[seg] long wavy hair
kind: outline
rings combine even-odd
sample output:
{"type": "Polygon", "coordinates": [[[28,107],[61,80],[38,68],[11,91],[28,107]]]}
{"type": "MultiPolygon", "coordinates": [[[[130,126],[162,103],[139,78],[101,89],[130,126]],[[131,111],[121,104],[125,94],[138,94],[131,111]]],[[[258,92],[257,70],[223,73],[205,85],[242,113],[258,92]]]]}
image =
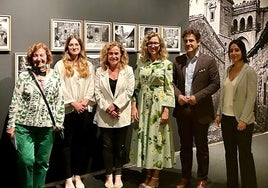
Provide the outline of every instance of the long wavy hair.
{"type": "Polygon", "coordinates": [[[62,59],[64,66],[65,70],[65,75],[68,77],[72,77],[74,74],[74,69],[75,67],[73,61],[74,61],[71,56],[68,48],[69,44],[72,39],[76,39],[78,42],[80,46],[81,50],[79,54],[78,53],[77,64],[78,62],[77,70],[81,78],[86,78],[90,76],[90,73],[88,67],[89,66],[88,63],[84,45],[82,39],[77,35],[72,35],[67,38],[64,49],[64,54],[62,59]]]}
{"type": "Polygon", "coordinates": [[[103,70],[107,70],[107,69],[109,66],[108,57],[108,53],[110,49],[116,46],[117,47],[120,49],[121,56],[121,60],[120,63],[119,68],[122,69],[129,63],[129,58],[128,54],[126,50],[122,45],[122,44],[116,41],[112,41],[110,42],[105,44],[102,49],[100,53],[100,56],[101,66],[103,70]]]}
{"type": "Polygon", "coordinates": [[[141,47],[141,52],[140,61],[142,62],[146,62],[150,57],[151,56],[148,50],[148,45],[147,47],[149,40],[153,37],[157,37],[159,40],[160,44],[160,48],[158,54],[158,60],[163,60],[167,59],[169,55],[166,49],[166,45],[163,39],[159,34],[154,32],[150,32],[150,33],[146,35],[143,39],[141,47]]]}

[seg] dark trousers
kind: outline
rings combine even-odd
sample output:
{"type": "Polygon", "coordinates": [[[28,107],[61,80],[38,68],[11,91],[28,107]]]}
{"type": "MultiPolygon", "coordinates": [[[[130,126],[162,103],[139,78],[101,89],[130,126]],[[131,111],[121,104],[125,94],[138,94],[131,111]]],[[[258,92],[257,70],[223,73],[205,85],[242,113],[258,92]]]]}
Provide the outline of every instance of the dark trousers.
{"type": "Polygon", "coordinates": [[[89,130],[90,130],[90,126],[94,126],[92,124],[93,113],[87,111],[81,114],[74,113],[66,114],[64,122],[64,137],[62,149],[63,150],[64,170],[64,177],[69,178],[73,175],[81,175],[85,173],[87,169],[88,165],[88,161],[89,157],[88,152],[90,145],[91,134],[89,130]]]}
{"type": "Polygon", "coordinates": [[[242,188],[257,188],[257,184],[255,166],[253,156],[251,149],[253,129],[254,128],[253,124],[247,125],[246,129],[242,131],[238,131],[237,128],[238,123],[235,118],[236,117],[231,116],[227,116],[223,115],[221,122],[222,134],[224,143],[225,151],[226,166],[227,178],[227,188],[239,188],[238,168],[238,159],[239,157],[239,162],[241,178],[242,188]],[[238,154],[239,151],[239,156],[238,154]]]}
{"type": "Polygon", "coordinates": [[[105,169],[106,169],[106,174],[112,174],[113,172],[113,167],[115,167],[115,174],[117,175],[121,175],[121,170],[123,165],[125,161],[125,157],[126,150],[125,145],[126,137],[129,125],[125,127],[119,128],[100,128],[103,146],[102,151],[105,169]]]}
{"type": "Polygon", "coordinates": [[[188,107],[188,109],[185,109],[185,113],[180,117],[184,118],[177,118],[178,130],[179,133],[181,146],[180,151],[180,155],[182,170],[182,177],[185,178],[190,179],[192,175],[191,173],[192,169],[193,157],[193,142],[195,142],[196,150],[196,155],[198,167],[197,172],[197,176],[199,180],[207,180],[209,164],[209,156],[208,141],[207,137],[209,124],[200,124],[197,120],[197,116],[196,118],[195,112],[188,107]]]}

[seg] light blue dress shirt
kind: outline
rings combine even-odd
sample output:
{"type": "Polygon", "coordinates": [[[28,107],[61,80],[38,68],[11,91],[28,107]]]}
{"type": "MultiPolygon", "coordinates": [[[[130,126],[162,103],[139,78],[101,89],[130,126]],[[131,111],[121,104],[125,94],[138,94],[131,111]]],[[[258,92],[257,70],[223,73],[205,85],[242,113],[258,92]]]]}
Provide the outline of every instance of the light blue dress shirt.
{"type": "Polygon", "coordinates": [[[192,85],[193,76],[197,60],[199,55],[199,51],[197,51],[197,52],[194,57],[195,58],[189,59],[188,55],[186,55],[187,57],[186,74],[185,79],[185,96],[188,97],[192,95],[191,89],[192,85]]]}

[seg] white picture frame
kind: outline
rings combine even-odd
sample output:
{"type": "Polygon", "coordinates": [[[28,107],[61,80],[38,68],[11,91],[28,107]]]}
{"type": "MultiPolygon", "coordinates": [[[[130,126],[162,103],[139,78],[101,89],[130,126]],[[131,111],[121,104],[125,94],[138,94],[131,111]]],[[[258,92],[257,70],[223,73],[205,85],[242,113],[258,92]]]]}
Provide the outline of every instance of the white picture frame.
{"type": "Polygon", "coordinates": [[[145,36],[149,33],[151,32],[155,32],[159,34],[160,34],[160,26],[158,25],[153,25],[143,24],[139,24],[138,27],[138,51],[142,50],[141,49],[141,44],[144,37],[145,36]]]}
{"type": "Polygon", "coordinates": [[[180,52],[181,50],[181,27],[177,26],[161,26],[161,37],[162,35],[164,42],[165,40],[166,47],[168,52],[180,52]]]}
{"type": "Polygon", "coordinates": [[[137,24],[129,23],[113,23],[113,40],[120,42],[127,51],[131,52],[135,52],[137,49],[137,24]]]}
{"type": "Polygon", "coordinates": [[[0,15],[0,51],[11,51],[11,16],[9,15],[0,15]]]}
{"type": "Polygon", "coordinates": [[[51,51],[64,51],[65,42],[70,35],[77,35],[81,38],[83,37],[82,32],[82,20],[78,20],[62,19],[58,19],[52,18],[50,21],[50,47],[51,51]]]}
{"type": "Polygon", "coordinates": [[[93,21],[85,20],[84,23],[84,38],[85,50],[88,51],[100,51],[104,45],[106,43],[111,41],[111,27],[112,23],[111,22],[107,22],[93,21]]]}
{"type": "Polygon", "coordinates": [[[20,73],[27,70],[26,61],[27,52],[16,52],[15,55],[15,81],[16,82],[20,73]]]}

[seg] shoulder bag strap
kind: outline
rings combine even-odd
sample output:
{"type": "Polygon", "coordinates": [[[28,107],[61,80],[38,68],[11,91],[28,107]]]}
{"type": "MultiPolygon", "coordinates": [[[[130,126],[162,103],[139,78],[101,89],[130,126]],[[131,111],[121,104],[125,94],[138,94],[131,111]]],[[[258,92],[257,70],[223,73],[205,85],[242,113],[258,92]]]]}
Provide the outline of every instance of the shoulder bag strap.
{"type": "MultiPolygon", "coordinates": [[[[28,68],[28,71],[30,75],[36,84],[39,89],[41,93],[45,103],[48,109],[49,113],[50,116],[54,127],[55,125],[56,127],[56,123],[51,111],[50,107],[44,94],[41,88],[34,75],[31,69],[28,68]]],[[[58,133],[59,133],[61,139],[63,140],[64,138],[64,134],[63,129],[58,129],[58,133]]]]}
{"type": "Polygon", "coordinates": [[[54,117],[53,117],[50,107],[44,94],[41,88],[34,75],[31,69],[28,68],[28,71],[30,75],[36,84],[39,89],[41,93],[45,103],[48,109],[50,117],[51,117],[52,122],[54,126],[56,126],[54,117]]]}

